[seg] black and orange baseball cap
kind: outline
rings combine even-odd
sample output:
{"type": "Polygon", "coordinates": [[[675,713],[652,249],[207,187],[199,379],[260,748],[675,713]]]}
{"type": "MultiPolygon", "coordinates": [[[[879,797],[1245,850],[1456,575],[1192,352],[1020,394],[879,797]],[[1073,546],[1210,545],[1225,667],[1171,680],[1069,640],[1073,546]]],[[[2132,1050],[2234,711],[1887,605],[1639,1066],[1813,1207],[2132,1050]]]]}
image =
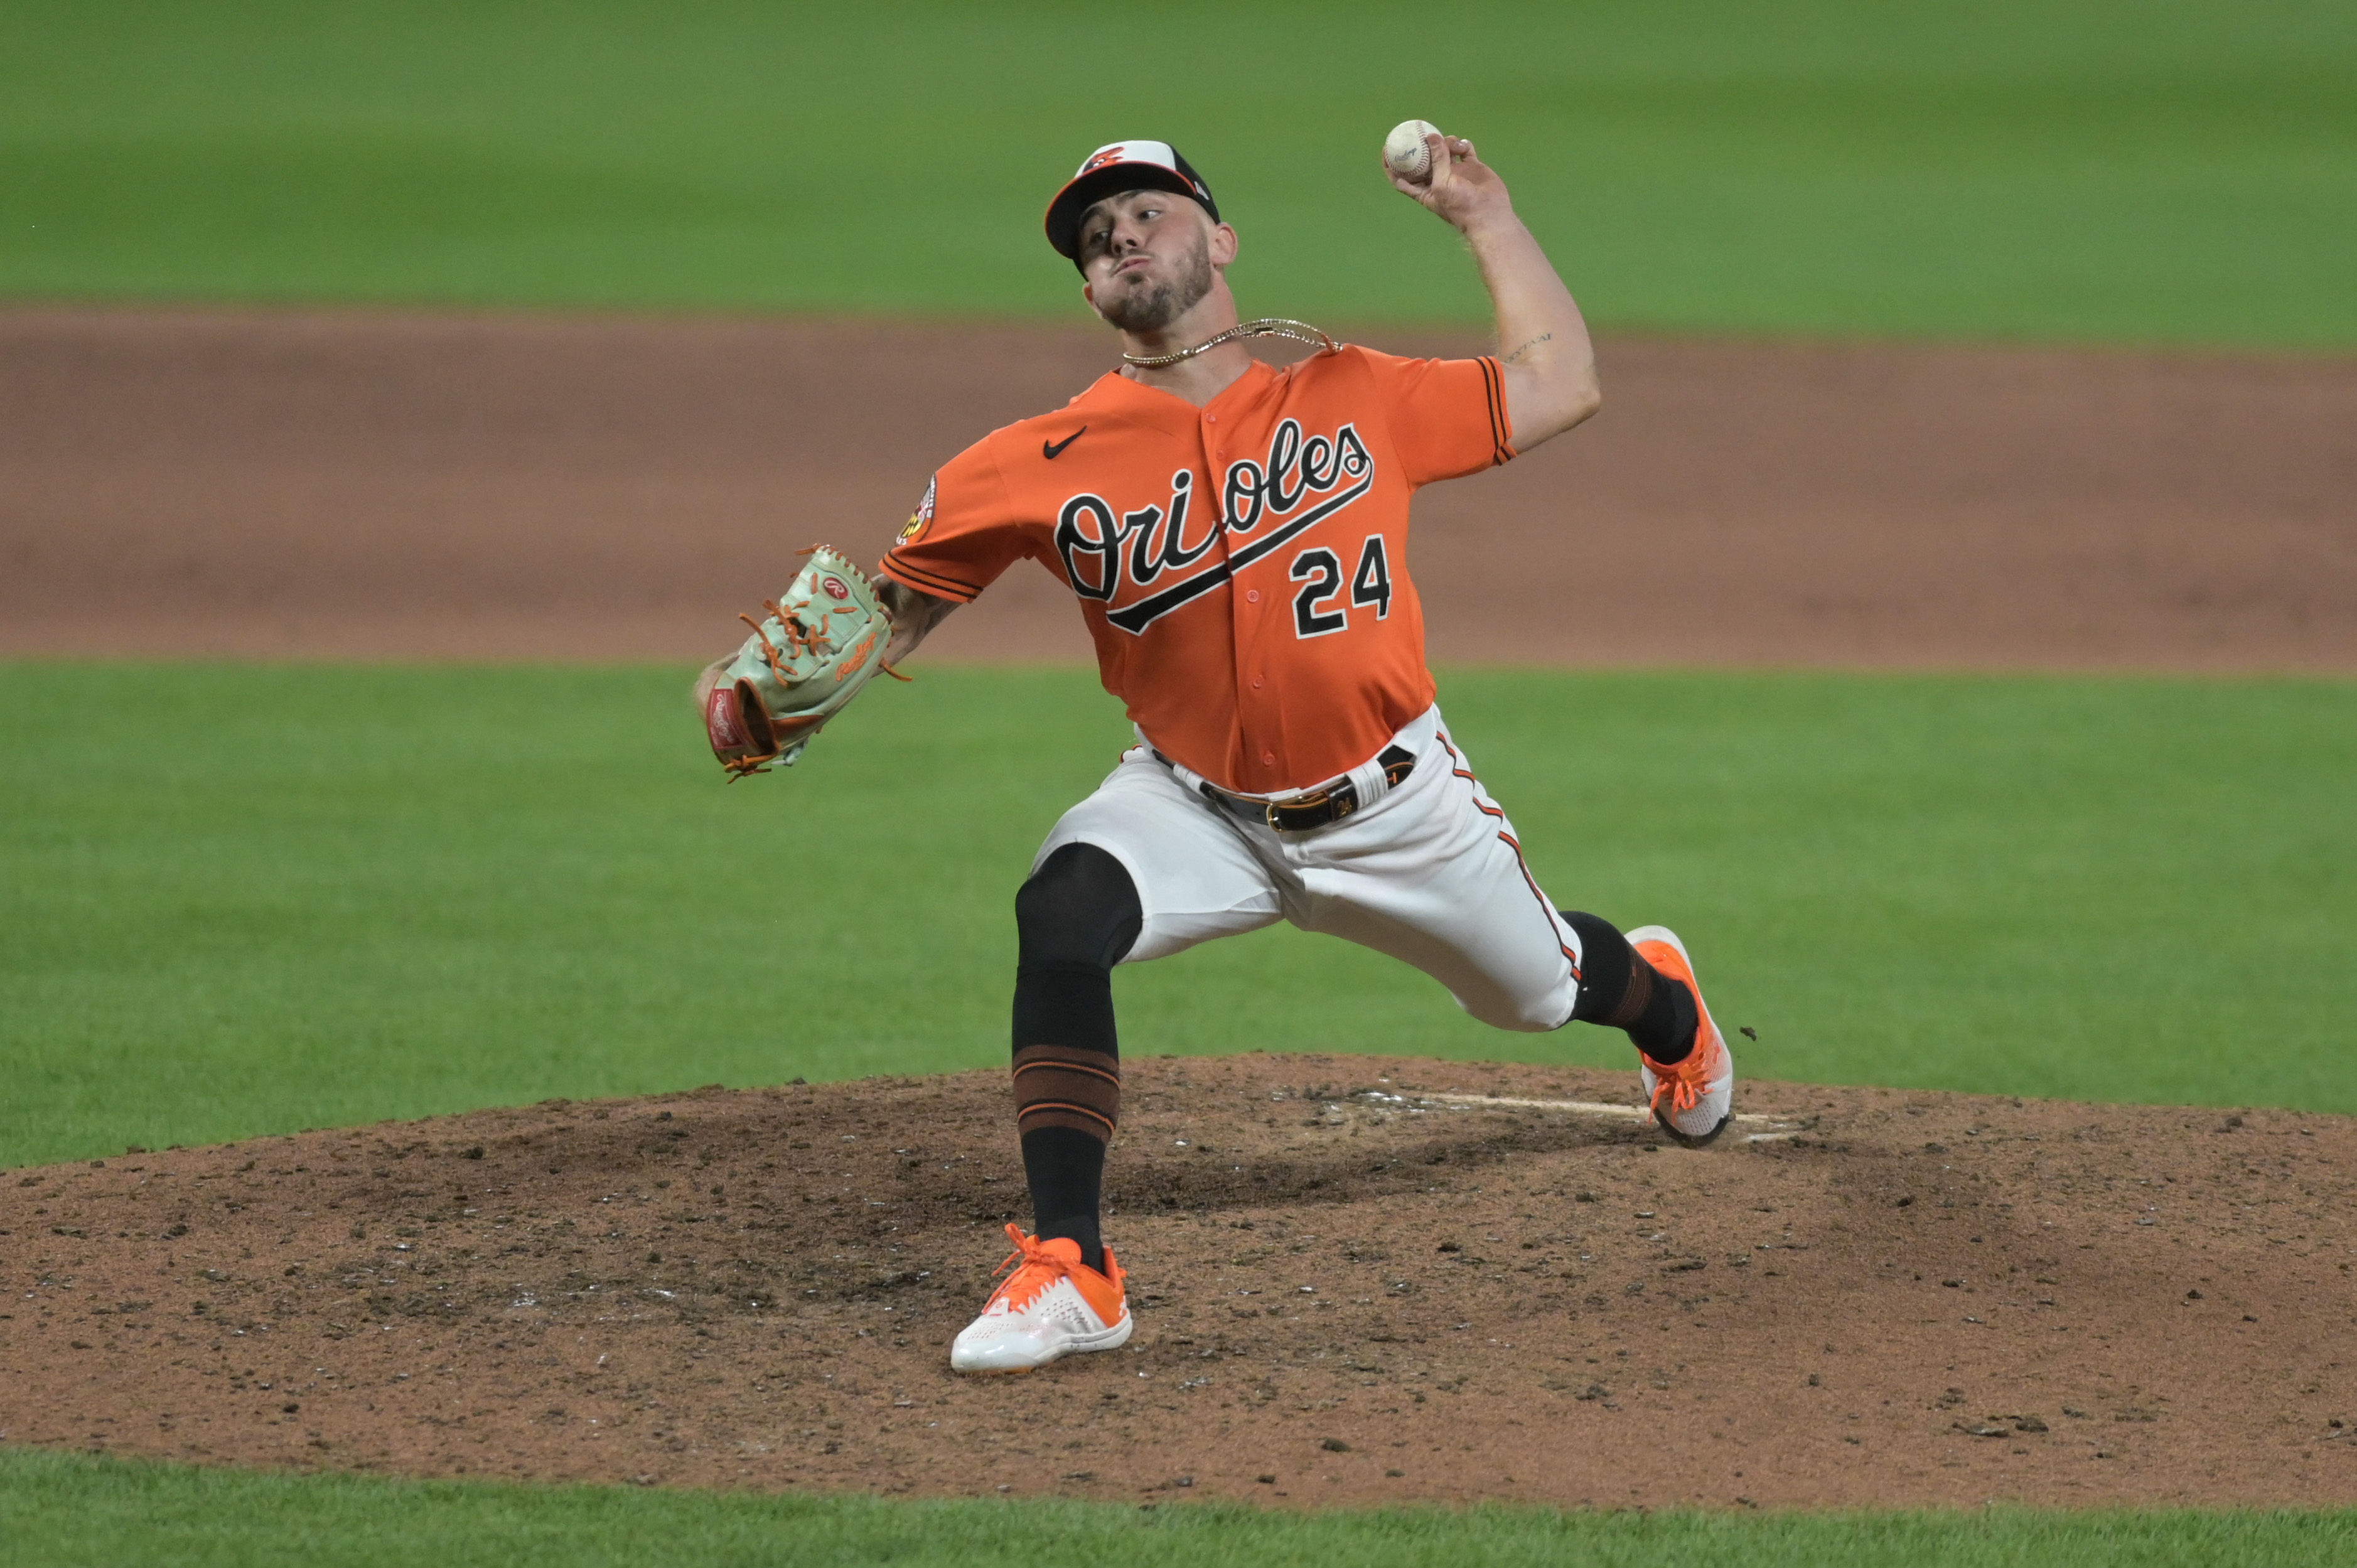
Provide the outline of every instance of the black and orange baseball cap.
{"type": "Polygon", "coordinates": [[[1168,190],[1198,201],[1216,222],[1220,214],[1210,189],[1188,161],[1165,141],[1134,140],[1109,144],[1092,152],[1051,201],[1045,217],[1046,234],[1054,250],[1078,264],[1079,220],[1090,207],[1109,194],[1141,188],[1168,190]]]}

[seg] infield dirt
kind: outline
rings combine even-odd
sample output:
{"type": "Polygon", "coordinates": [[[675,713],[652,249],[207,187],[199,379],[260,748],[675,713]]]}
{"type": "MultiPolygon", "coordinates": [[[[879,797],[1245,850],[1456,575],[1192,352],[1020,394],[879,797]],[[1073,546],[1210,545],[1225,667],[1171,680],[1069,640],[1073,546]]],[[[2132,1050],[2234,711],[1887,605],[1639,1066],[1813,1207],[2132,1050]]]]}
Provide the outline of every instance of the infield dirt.
{"type": "MultiPolygon", "coordinates": [[[[1348,1504],[1500,1498],[1609,1506],[2357,1503],[2351,1204],[2357,1122],[2317,1115],[2098,1107],[1749,1083],[1742,1102],[1794,1135],[1682,1152],[1634,1122],[1524,1108],[1450,1108],[1437,1093],[1626,1100],[1633,1076],[1341,1057],[1133,1061],[1109,1232],[1133,1274],[1135,1341],[1021,1380],[957,1380],[945,1361],[1024,1206],[1003,1074],[555,1105],[7,1173],[0,1196],[0,1438],[221,1463],[694,1485],[1348,1504]]],[[[0,654],[700,660],[726,646],[804,542],[878,553],[939,461],[996,424],[1059,403],[1106,367],[1096,334],[1007,328],[18,308],[0,313],[0,654]]],[[[2231,671],[2357,671],[2357,361],[1986,349],[1678,343],[1607,338],[1598,424],[1496,473],[1425,493],[1413,557],[1438,659],[1494,661],[2231,671]]],[[[925,657],[1086,659],[1069,595],[1023,566],[929,644],[925,657]]],[[[1464,352],[1471,342],[1370,332],[1379,348],[1464,352]]]]}
{"type": "Polygon", "coordinates": [[[1643,1123],[1534,1108],[1451,1107],[1440,1094],[1630,1101],[1634,1075],[1342,1056],[1135,1060],[1109,1176],[1109,1236],[1129,1271],[1137,1329],[1130,1347],[1016,1378],[961,1380],[946,1368],[946,1341],[981,1305],[1023,1194],[1005,1077],[992,1073],[543,1106],[16,1172],[0,1191],[0,1435],[9,1441],[268,1466],[895,1493],[1263,1499],[1286,1506],[1493,1499],[1608,1506],[2357,1503],[2357,1379],[2350,1364],[2356,1122],[2330,1116],[2083,1105],[1749,1083],[1738,1108],[1763,1116],[1701,1153],[1668,1146],[1643,1123]]]}
{"type": "MultiPolygon", "coordinates": [[[[738,640],[737,615],[783,586],[795,548],[823,539],[873,560],[916,503],[933,467],[996,424],[1059,406],[1111,365],[1103,331],[1022,327],[22,308],[0,313],[0,654],[665,660],[695,664],[738,640]]],[[[1601,338],[1606,407],[1595,423],[1499,470],[1422,492],[1410,558],[1441,661],[2235,671],[2357,670],[2357,360],[1601,338]]],[[[1069,590],[1022,563],[932,640],[923,658],[1089,660],[1069,590]]],[[[1365,342],[1402,352],[1475,352],[1476,340],[1369,330],[1365,342]]]]}

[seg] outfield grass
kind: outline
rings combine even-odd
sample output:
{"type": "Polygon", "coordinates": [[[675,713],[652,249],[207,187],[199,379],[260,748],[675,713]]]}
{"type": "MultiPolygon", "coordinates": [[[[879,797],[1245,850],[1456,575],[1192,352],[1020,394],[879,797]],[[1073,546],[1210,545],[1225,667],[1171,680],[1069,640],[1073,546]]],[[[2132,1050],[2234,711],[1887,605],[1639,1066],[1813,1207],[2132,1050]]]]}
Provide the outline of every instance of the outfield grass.
{"type": "Polygon", "coordinates": [[[1346,1568],[1439,1564],[1745,1565],[1749,1568],[1860,1568],[1871,1564],[1965,1568],[2051,1562],[2083,1568],[2159,1568],[2195,1562],[2214,1568],[2324,1568],[2357,1554],[2357,1512],[2062,1512],[1995,1509],[1971,1513],[1802,1514],[1577,1513],[1501,1508],[1299,1514],[1200,1504],[1144,1510],[1103,1504],[998,1500],[889,1503],[866,1498],[817,1498],[294,1477],[126,1463],[59,1452],[0,1453],[0,1565],[234,1564],[294,1562],[330,1568],[421,1563],[637,1568],[649,1563],[797,1564],[881,1562],[1041,1568],[1136,1562],[1181,1568],[1244,1563],[1259,1568],[1346,1568]]]}
{"type": "MultiPolygon", "coordinates": [[[[793,772],[725,787],[703,750],[680,671],[640,669],[150,667],[0,666],[0,1165],[544,1099],[997,1065],[1005,1059],[1014,889],[1056,815],[1092,787],[1126,736],[1117,710],[1082,671],[938,669],[864,699],[793,772]]],[[[1667,919],[1692,941],[1717,1011],[1760,1032],[1739,1058],[1753,1075],[2100,1099],[2357,1109],[2346,1022],[2357,1008],[2357,683],[1455,671],[1443,677],[1451,729],[1512,814],[1548,890],[1626,925],[1667,919]]],[[[1419,974],[1344,944],[1279,929],[1119,973],[1124,1046],[1131,1053],[1320,1049],[1623,1065],[1620,1036],[1585,1026],[1541,1036],[1485,1030],[1419,974]]]]}
{"type": "Polygon", "coordinates": [[[368,300],[1079,316],[1074,278],[1038,236],[1044,199],[1089,147],[1123,134],[1168,135],[1205,170],[1246,240],[1234,276],[1246,309],[1341,321],[1482,319],[1482,296],[1451,235],[1389,191],[1373,165],[1383,131],[1414,114],[1477,138],[1598,320],[1615,327],[2351,347],[2356,343],[2357,9],[2319,0],[2003,0],[1896,6],[1878,0],[1626,0],[1573,5],[1203,4],[1179,13],[1068,5],[750,5],[738,0],[307,4],[292,0],[0,0],[0,296],[368,300]]]}

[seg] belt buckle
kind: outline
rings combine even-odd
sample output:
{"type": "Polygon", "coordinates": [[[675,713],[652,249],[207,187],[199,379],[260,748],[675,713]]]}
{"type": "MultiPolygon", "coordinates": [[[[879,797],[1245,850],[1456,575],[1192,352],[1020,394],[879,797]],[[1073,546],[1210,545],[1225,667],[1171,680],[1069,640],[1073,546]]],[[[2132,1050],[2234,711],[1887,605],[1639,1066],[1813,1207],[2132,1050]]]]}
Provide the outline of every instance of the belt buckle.
{"type": "Polygon", "coordinates": [[[1329,825],[1348,816],[1355,807],[1355,798],[1340,796],[1336,789],[1327,789],[1283,800],[1270,800],[1265,805],[1264,819],[1271,831],[1282,833],[1297,831],[1314,831],[1314,827],[1329,825]],[[1313,811],[1330,803],[1333,808],[1325,822],[1303,829],[1288,829],[1278,821],[1278,812],[1313,811]]]}

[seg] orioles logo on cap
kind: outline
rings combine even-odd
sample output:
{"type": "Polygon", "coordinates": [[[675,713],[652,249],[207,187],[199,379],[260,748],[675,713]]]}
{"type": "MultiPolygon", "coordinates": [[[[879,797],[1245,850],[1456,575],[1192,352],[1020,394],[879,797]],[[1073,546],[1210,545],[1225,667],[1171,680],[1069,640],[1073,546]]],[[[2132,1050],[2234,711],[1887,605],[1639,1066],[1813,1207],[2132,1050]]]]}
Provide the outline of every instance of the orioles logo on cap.
{"type": "Polygon", "coordinates": [[[1105,148],[1092,156],[1075,175],[1076,178],[1093,170],[1123,160],[1126,145],[1115,145],[1105,148]]]}
{"type": "Polygon", "coordinates": [[[932,519],[935,508],[938,481],[937,477],[931,479],[919,507],[911,515],[899,535],[899,542],[903,544],[912,542],[921,536],[932,519]]]}

